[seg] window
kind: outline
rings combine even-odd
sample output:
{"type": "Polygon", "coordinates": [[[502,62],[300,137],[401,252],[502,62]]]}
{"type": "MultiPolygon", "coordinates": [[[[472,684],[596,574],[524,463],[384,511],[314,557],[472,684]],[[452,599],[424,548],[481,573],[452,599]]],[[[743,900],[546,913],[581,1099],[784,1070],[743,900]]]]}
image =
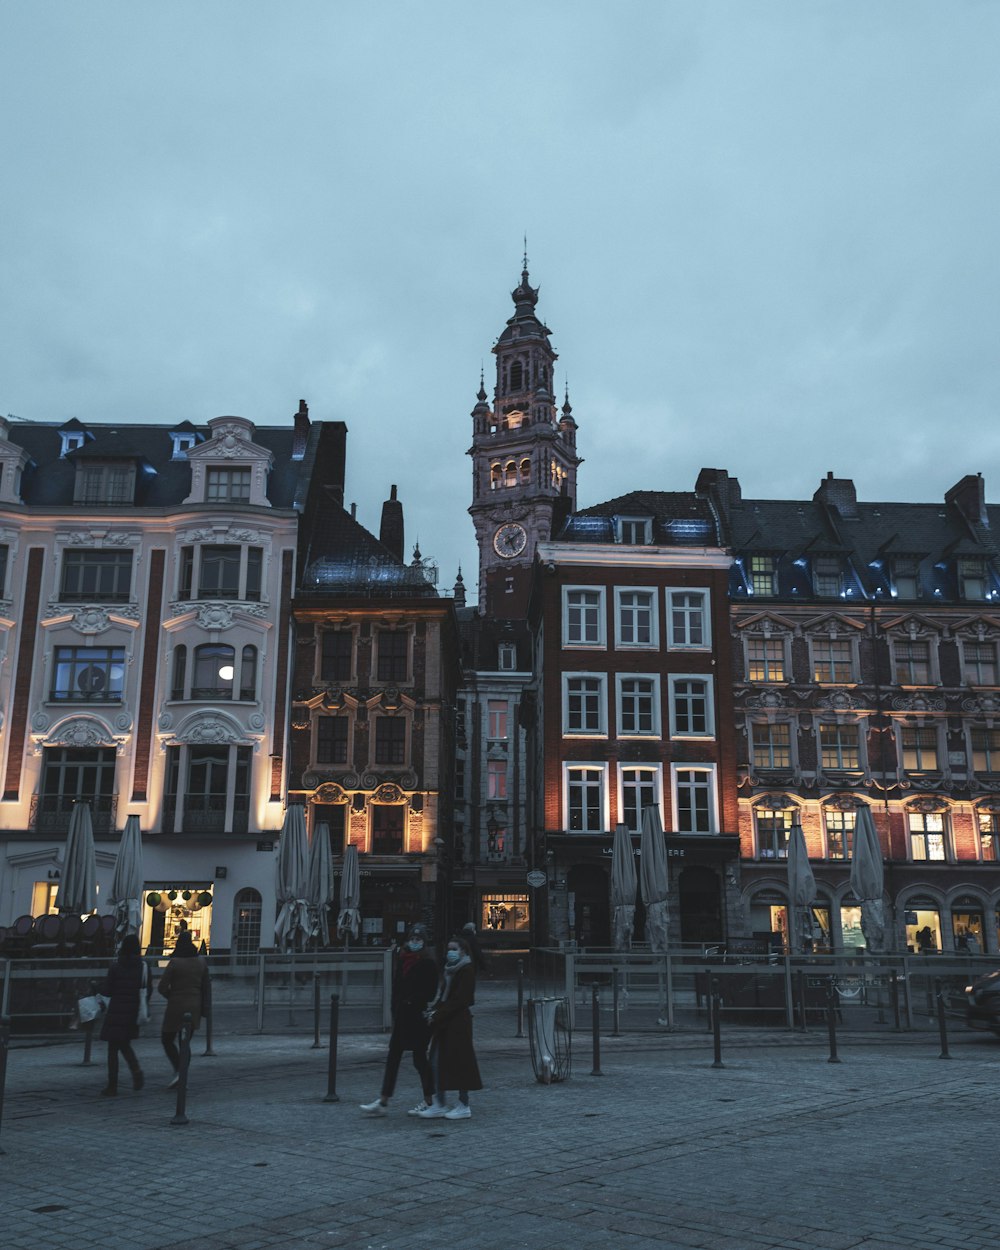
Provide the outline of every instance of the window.
{"type": "Polygon", "coordinates": [[[654,675],[629,677],[617,675],[618,697],[618,737],[659,735],[659,701],[658,678],[654,675]]]}
{"type": "MultiPolygon", "coordinates": [[[[531,461],[526,458],[521,460],[519,468],[521,484],[526,485],[530,484],[531,474],[531,461]]],[[[515,425],[513,428],[517,428],[515,425]]]]}
{"type": "Polygon", "coordinates": [[[185,546],[181,550],[178,595],[180,600],[199,599],[219,599],[258,602],[261,598],[263,549],[259,547],[244,547],[234,544],[206,545],[198,547],[185,546]]]}
{"type": "Polygon", "coordinates": [[[375,722],[375,764],[392,765],[400,765],[406,762],[406,719],[400,716],[379,716],[375,722]]]}
{"type": "Polygon", "coordinates": [[[53,683],[49,697],[53,701],[96,702],[120,702],[123,696],[125,668],[125,647],[71,647],[55,647],[53,661],[53,683]]]}
{"type": "Polygon", "coordinates": [[[235,671],[235,653],[233,647],[222,644],[203,644],[194,648],[194,659],[190,699],[195,700],[232,700],[235,671]]]}
{"type": "Polygon", "coordinates": [[[988,573],[985,560],[976,558],[959,558],[958,563],[958,573],[960,594],[963,599],[970,600],[983,600],[986,596],[988,573]]]}
{"type": "Polygon", "coordinates": [[[9,549],[7,545],[0,544],[0,598],[4,597],[7,584],[7,573],[9,554],[9,549]]]}
{"type": "Polygon", "coordinates": [[[997,862],[1000,857],[1000,812],[981,809],[977,812],[980,843],[980,856],[983,861],[992,862],[997,862]]]}
{"type": "Polygon", "coordinates": [[[683,767],[674,766],[674,810],[677,833],[706,834],[715,832],[717,827],[715,787],[715,770],[713,766],[683,767]]]}
{"type": "Polygon", "coordinates": [[[996,644],[992,642],[963,642],[962,647],[964,680],[967,684],[993,686],[997,685],[997,659],[996,644]]]}
{"type": "Polygon", "coordinates": [[[404,630],[378,630],[377,635],[377,680],[387,682],[406,682],[408,674],[409,634],[404,630]]]}
{"type": "Polygon", "coordinates": [[[563,735],[583,735],[606,736],[606,697],[604,676],[597,674],[563,674],[563,735]]]}
{"type": "Polygon", "coordinates": [[[499,463],[493,463],[490,467],[490,484],[491,490],[497,490],[502,484],[502,471],[499,463]]]}
{"type": "Polygon", "coordinates": [[[811,641],[813,668],[813,680],[818,683],[846,683],[853,681],[853,666],[852,645],[850,640],[842,639],[814,637],[811,641]]]}
{"type": "Polygon", "coordinates": [[[616,646],[620,648],[655,648],[659,644],[655,592],[651,590],[616,589],[616,646]]]}
{"type": "Polygon", "coordinates": [[[773,808],[765,806],[760,806],[754,809],[757,835],[757,857],[762,860],[787,859],[788,851],[788,840],[794,817],[794,808],[773,808]]]}
{"type": "Polygon", "coordinates": [[[54,747],[44,749],[42,781],[35,822],[39,831],[61,832],[68,830],[72,808],[78,800],[89,802],[95,832],[110,832],[114,825],[116,753],[115,747],[81,748],[54,747]]]}
{"type": "Polygon", "coordinates": [[[528,895],[510,894],[482,894],[481,930],[513,932],[528,932],[530,928],[530,900],[528,895]]]}
{"type": "Polygon", "coordinates": [[[604,832],[607,826],[606,813],[606,767],[602,765],[571,765],[565,767],[565,785],[564,806],[569,832],[597,833],[604,832]]]}
{"type": "Polygon", "coordinates": [[[753,723],[751,728],[752,744],[752,761],[755,769],[786,769],[791,767],[791,727],[789,723],[775,722],[753,723]]]}
{"type": "Polygon", "coordinates": [[[517,485],[517,469],[514,460],[509,460],[504,467],[504,483],[505,487],[513,487],[517,485]]]}
{"type": "Polygon", "coordinates": [[[624,545],[648,545],[650,541],[651,521],[647,519],[622,518],[617,521],[618,531],[618,541],[624,545]]]}
{"type": "Polygon", "coordinates": [[[487,798],[491,800],[504,800],[507,796],[507,761],[503,759],[487,760],[487,798]]]}
{"type": "Polygon", "coordinates": [[[858,769],[860,765],[859,729],[858,723],[824,723],[819,726],[821,763],[824,770],[858,769]]]}
{"type": "Polygon", "coordinates": [[[239,696],[240,701],[254,701],[256,697],[257,657],[257,648],[248,644],[242,648],[239,696]]]}
{"type": "Polygon", "coordinates": [[[843,591],[844,583],[842,564],[839,557],[818,556],[813,559],[813,583],[814,593],[820,597],[839,597],[843,591]]]}
{"type": "Polygon", "coordinates": [[[170,698],[174,700],[183,700],[185,696],[187,656],[187,647],[179,644],[173,651],[171,689],[170,698]]]}
{"type": "Polygon", "coordinates": [[[324,681],[340,683],[351,681],[353,673],[353,633],[348,630],[324,630],[321,637],[320,679],[324,681]]]}
{"type": "Polygon", "coordinates": [[[247,833],[249,821],[252,746],[196,745],[167,748],[167,764],[164,800],[164,832],[203,833],[230,831],[236,833],[247,833]]]}
{"type": "Polygon", "coordinates": [[[133,504],[135,500],[135,469],[134,464],[85,462],[76,465],[74,502],[92,506],[117,506],[133,504]]]}
{"type": "Polygon", "coordinates": [[[943,812],[909,812],[908,816],[910,839],[911,858],[915,861],[946,861],[945,825],[945,816],[943,812]]]}
{"type": "Polygon", "coordinates": [[[1000,772],[1000,729],[980,728],[972,728],[971,733],[974,771],[978,773],[987,773],[1000,772]]]}
{"type": "Polygon", "coordinates": [[[90,549],[66,549],[63,557],[61,602],[99,602],[103,603],[126,602],[130,599],[132,564],[132,552],[90,549]]]}
{"type": "Polygon", "coordinates": [[[748,677],[751,682],[781,682],[785,680],[784,667],[784,644],[781,639],[751,638],[747,639],[747,665],[748,677]]]}
{"type": "Polygon", "coordinates": [[[508,736],[508,705],[506,700],[489,700],[487,706],[487,737],[491,740],[506,740],[508,736]]]}
{"type": "Polygon", "coordinates": [[[669,623],[669,645],[671,649],[707,649],[711,646],[709,619],[709,591],[667,591],[669,623]]]}
{"type": "Polygon", "coordinates": [[[516,646],[512,643],[500,643],[498,649],[498,667],[499,671],[516,671],[516,646]]]}
{"type": "Polygon", "coordinates": [[[620,767],[619,820],[633,833],[639,833],[641,829],[643,811],[650,807],[656,807],[659,811],[661,802],[661,775],[659,766],[634,767],[620,767]]]}
{"type": "Polygon", "coordinates": [[[857,818],[856,811],[827,808],[824,812],[827,842],[827,857],[831,859],[848,860],[852,859],[854,833],[857,818]]]}
{"type": "Polygon", "coordinates": [[[771,555],[755,555],[750,557],[750,585],[751,593],[756,596],[773,596],[776,592],[776,582],[777,562],[775,557],[771,555]]]}
{"type": "Polygon", "coordinates": [[[713,686],[711,677],[693,677],[671,676],[669,680],[671,699],[671,735],[675,737],[689,737],[710,738],[714,736],[713,686]]]}
{"type": "Polygon", "coordinates": [[[897,640],[893,647],[897,683],[904,685],[926,685],[932,683],[930,645],[928,641],[910,640],[897,640]]]}
{"type": "Polygon", "coordinates": [[[563,647],[605,647],[604,589],[563,588],[563,647]]]}
{"type": "Polygon", "coordinates": [[[376,855],[395,855],[404,853],[405,810],[402,804],[372,804],[372,852],[376,855]]]}
{"type": "Polygon", "coordinates": [[[893,560],[891,565],[892,581],[892,590],[895,597],[903,599],[917,599],[920,593],[919,570],[919,562],[916,558],[906,557],[900,557],[893,560]]]}
{"type": "Polygon", "coordinates": [[[901,736],[903,755],[903,768],[908,771],[935,771],[938,767],[938,736],[936,728],[915,728],[907,727],[902,729],[901,736]]]}
{"type": "Polygon", "coordinates": [[[218,468],[208,467],[206,478],[206,501],[212,503],[249,503],[251,495],[251,468],[218,468]]]}
{"type": "Polygon", "coordinates": [[[317,721],[315,760],[320,764],[346,765],[348,761],[348,735],[349,721],[346,716],[320,716],[317,721]]]}

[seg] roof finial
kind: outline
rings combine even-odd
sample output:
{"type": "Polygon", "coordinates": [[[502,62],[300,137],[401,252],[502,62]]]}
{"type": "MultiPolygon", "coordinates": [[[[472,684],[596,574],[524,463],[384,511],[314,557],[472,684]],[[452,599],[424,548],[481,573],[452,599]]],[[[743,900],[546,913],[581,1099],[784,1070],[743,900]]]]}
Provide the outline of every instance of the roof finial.
{"type": "Polygon", "coordinates": [[[526,231],[524,237],[523,266],[523,271],[525,275],[527,275],[528,269],[527,240],[526,231]]]}

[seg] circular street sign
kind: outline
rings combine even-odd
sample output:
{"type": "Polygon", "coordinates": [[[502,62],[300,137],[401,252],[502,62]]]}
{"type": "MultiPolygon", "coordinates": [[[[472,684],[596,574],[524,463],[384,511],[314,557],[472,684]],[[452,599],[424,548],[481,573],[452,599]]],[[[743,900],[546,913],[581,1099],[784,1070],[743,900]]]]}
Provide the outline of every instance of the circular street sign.
{"type": "Polygon", "coordinates": [[[546,874],[540,870],[532,870],[527,875],[527,884],[534,888],[542,886],[546,883],[546,874]]]}

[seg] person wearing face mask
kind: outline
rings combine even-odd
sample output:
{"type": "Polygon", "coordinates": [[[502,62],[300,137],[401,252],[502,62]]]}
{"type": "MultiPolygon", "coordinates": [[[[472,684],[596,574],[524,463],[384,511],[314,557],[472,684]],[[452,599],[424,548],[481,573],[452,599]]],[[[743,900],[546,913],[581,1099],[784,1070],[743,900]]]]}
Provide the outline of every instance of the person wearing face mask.
{"type": "Polygon", "coordinates": [[[468,941],[460,934],[448,943],[444,972],[438,993],[430,1008],[431,1038],[430,1060],[434,1076],[434,1099],[430,1106],[418,1112],[421,1118],[447,1118],[453,1120],[470,1118],[469,1091],[482,1089],[482,1084],[473,1045],[473,1023],[470,1009],[474,1002],[475,970],[468,941]],[[459,1102],[450,1109],[446,1098],[447,1090],[457,1090],[459,1102]]]}
{"type": "Polygon", "coordinates": [[[383,1116],[387,1114],[389,1101],[394,1092],[401,1059],[406,1050],[412,1051],[413,1063],[421,1082],[424,1099],[408,1113],[415,1116],[432,1103],[434,1088],[427,1051],[431,1033],[424,1014],[435,993],[437,984],[437,965],[428,952],[426,928],[421,924],[415,924],[410,930],[405,945],[397,957],[391,995],[391,1004],[393,1024],[380,1095],[370,1103],[362,1104],[360,1110],[367,1116],[383,1116]]]}

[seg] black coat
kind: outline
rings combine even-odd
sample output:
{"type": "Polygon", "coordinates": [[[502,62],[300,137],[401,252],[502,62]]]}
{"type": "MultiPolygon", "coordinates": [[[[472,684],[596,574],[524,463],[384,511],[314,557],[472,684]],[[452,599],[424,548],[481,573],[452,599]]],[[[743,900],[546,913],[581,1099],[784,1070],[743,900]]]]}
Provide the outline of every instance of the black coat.
{"type": "Polygon", "coordinates": [[[137,1018],[138,1014],[143,961],[137,958],[126,962],[112,965],[97,992],[109,999],[100,1035],[102,1041],[127,1042],[139,1036],[137,1018]]]}
{"type": "Polygon", "coordinates": [[[433,958],[423,953],[408,972],[404,972],[405,953],[400,953],[391,991],[391,1004],[393,1020],[392,1040],[404,1050],[417,1050],[426,1051],[430,1038],[429,1026],[424,1018],[423,1013],[436,992],[438,979],[437,968],[433,958]]]}
{"type": "Polygon", "coordinates": [[[455,1090],[479,1090],[483,1088],[473,1045],[473,1019],[470,1007],[474,1004],[475,974],[473,966],[469,963],[454,972],[447,998],[435,1006],[432,1024],[432,1045],[436,1048],[438,1057],[438,1089],[442,1091],[455,1090]]]}

